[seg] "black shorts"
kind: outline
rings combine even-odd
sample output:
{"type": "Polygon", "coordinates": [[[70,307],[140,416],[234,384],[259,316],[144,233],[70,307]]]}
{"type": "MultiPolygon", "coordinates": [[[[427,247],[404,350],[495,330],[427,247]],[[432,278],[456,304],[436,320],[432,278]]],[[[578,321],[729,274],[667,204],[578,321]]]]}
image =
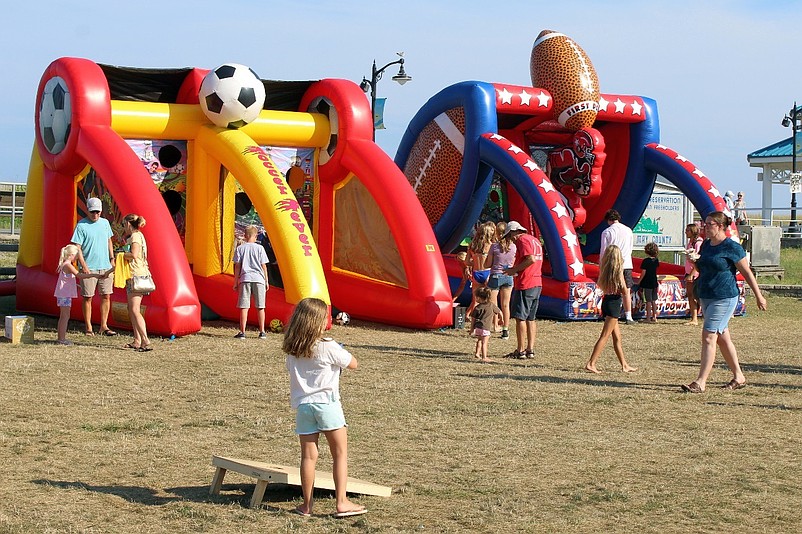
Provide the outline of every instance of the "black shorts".
{"type": "Polygon", "coordinates": [[[602,317],[607,317],[620,318],[623,300],[621,295],[604,295],[601,305],[601,311],[602,317]]]}

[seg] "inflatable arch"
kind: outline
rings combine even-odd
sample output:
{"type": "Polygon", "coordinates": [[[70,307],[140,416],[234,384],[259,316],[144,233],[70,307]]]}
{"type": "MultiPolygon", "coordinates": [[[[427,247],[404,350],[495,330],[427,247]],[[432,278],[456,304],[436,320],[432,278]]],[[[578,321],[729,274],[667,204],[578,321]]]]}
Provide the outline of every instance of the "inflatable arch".
{"type": "MultiPolygon", "coordinates": [[[[549,172],[551,154],[576,142],[577,134],[554,121],[553,95],[544,88],[470,81],[452,85],[431,98],[413,118],[400,144],[395,160],[420,198],[443,252],[452,253],[470,232],[482,213],[495,179],[500,181],[500,189],[506,204],[505,218],[519,221],[542,238],[547,259],[544,265],[544,284],[539,314],[561,319],[596,319],[599,311],[583,296],[594,292],[601,232],[607,227],[604,215],[609,208],[618,210],[624,223],[633,228],[648,205],[658,173],[677,185],[703,217],[715,210],[727,211],[725,203],[712,182],[687,159],[659,143],[659,125],[656,101],[645,97],[615,94],[599,94],[598,110],[592,125],[594,142],[603,149],[595,154],[599,178],[591,183],[581,205],[575,204],[549,172]]],[[[450,255],[443,256],[454,286],[461,271],[450,255]]],[[[682,267],[664,265],[661,274],[680,276],[682,267]]],[[[669,275],[677,287],[682,283],[669,275]]],[[[734,225],[729,232],[738,235],[734,225]]]]}
{"type": "MultiPolygon", "coordinates": [[[[446,274],[431,228],[426,224],[409,224],[408,219],[424,221],[423,212],[404,176],[371,140],[370,109],[360,89],[350,81],[288,82],[264,81],[268,98],[257,120],[237,130],[214,127],[198,106],[198,89],[207,71],[199,69],[152,70],[112,67],[77,58],[60,58],[50,65],[41,80],[36,101],[41,104],[57,84],[67,94],[62,127],[63,143],[54,145],[52,132],[39,127],[32,157],[16,278],[17,309],[57,315],[53,292],[58,251],[68,242],[77,219],[85,214],[85,199],[95,195],[104,201],[104,215],[117,221],[126,213],[137,212],[149,221],[143,231],[149,243],[149,259],[158,290],[143,300],[149,326],[155,333],[182,335],[200,330],[202,309],[229,320],[238,319],[232,287],[234,228],[242,199],[262,223],[280,271],[280,287],[271,278],[267,304],[268,316],[286,320],[295,302],[309,296],[321,298],[355,317],[413,327],[434,328],[451,323],[451,305],[446,274]],[[305,149],[310,156],[305,184],[311,192],[306,211],[269,153],[273,147],[305,149]]],[[[122,289],[114,291],[110,324],[124,328],[129,326],[122,289]]],[[[79,303],[72,310],[73,319],[82,317],[79,303]]],[[[39,105],[36,125],[41,126],[39,105]]]]}

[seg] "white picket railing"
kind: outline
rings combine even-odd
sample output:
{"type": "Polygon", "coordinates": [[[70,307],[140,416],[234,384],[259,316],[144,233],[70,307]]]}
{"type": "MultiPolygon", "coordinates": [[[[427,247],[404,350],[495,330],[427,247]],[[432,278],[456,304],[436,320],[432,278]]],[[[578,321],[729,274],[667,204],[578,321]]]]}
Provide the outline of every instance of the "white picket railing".
{"type": "Polygon", "coordinates": [[[18,235],[20,232],[20,222],[22,218],[25,196],[27,188],[26,184],[14,182],[0,182],[0,234],[5,234],[18,235]]]}

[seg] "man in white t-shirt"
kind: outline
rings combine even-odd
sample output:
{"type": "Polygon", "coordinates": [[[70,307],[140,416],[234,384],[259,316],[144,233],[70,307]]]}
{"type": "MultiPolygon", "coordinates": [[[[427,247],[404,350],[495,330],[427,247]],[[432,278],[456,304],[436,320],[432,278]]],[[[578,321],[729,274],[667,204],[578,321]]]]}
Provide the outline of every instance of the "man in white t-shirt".
{"type": "Polygon", "coordinates": [[[633,233],[631,229],[620,222],[620,214],[615,209],[611,209],[606,212],[605,217],[608,227],[601,233],[600,258],[602,258],[606,249],[610,245],[616,245],[621,251],[623,262],[624,276],[626,284],[626,293],[623,297],[623,303],[626,319],[626,323],[631,325],[636,324],[632,316],[632,301],[630,291],[633,284],[632,274],[633,266],[632,258],[633,240],[633,233]]]}

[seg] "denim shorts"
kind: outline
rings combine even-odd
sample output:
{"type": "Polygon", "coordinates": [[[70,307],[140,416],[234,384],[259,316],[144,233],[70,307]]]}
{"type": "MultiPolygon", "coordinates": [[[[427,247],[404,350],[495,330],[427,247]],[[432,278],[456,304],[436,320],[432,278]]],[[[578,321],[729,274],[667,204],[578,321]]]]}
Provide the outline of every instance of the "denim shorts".
{"type": "Polygon", "coordinates": [[[335,430],[347,426],[341,404],[338,400],[330,403],[309,403],[299,405],[296,412],[296,434],[301,435],[309,435],[327,431],[335,430]]]}
{"type": "Polygon", "coordinates": [[[728,323],[734,312],[738,302],[738,296],[719,299],[701,299],[701,305],[704,321],[703,328],[705,331],[723,333],[728,327],[728,323]]]}
{"type": "Polygon", "coordinates": [[[523,290],[517,289],[513,289],[511,300],[511,317],[517,320],[532,321],[536,320],[536,315],[542,290],[542,286],[539,286],[523,290]]]}
{"type": "Polygon", "coordinates": [[[498,273],[494,274],[491,274],[487,285],[492,290],[496,290],[502,287],[512,287],[513,283],[513,277],[502,273],[498,273]]]}

